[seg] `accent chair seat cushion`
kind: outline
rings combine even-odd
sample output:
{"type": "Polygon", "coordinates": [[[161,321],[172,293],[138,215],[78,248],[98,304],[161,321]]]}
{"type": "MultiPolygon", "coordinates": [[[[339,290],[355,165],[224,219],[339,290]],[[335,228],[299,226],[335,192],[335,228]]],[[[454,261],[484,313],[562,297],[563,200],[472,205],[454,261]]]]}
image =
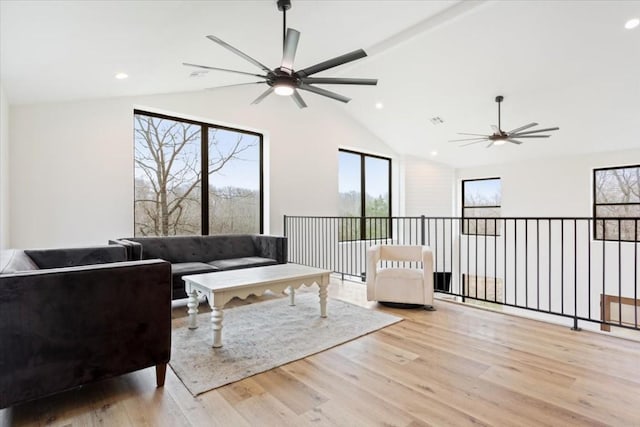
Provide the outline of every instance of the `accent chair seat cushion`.
{"type": "Polygon", "coordinates": [[[411,279],[422,280],[423,275],[423,271],[420,269],[391,268],[390,268],[382,268],[377,270],[377,278],[402,279],[411,279]]]}
{"type": "Polygon", "coordinates": [[[382,268],[377,270],[376,275],[376,296],[379,301],[391,301],[399,303],[413,303],[424,300],[424,294],[423,271],[419,269],[387,268],[382,268]]]}

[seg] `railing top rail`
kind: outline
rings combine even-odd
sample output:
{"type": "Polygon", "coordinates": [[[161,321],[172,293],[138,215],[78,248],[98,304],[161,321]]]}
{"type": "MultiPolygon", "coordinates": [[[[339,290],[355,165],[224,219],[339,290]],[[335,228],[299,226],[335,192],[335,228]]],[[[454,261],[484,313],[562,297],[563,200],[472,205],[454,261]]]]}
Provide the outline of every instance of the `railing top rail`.
{"type": "Polygon", "coordinates": [[[380,220],[385,219],[416,219],[435,220],[439,219],[458,220],[539,220],[564,220],[571,221],[575,220],[588,221],[607,221],[611,220],[618,221],[640,221],[640,217],[563,217],[557,216],[535,217],[522,216],[520,217],[473,217],[451,216],[406,216],[378,217],[369,216],[365,217],[345,216],[304,216],[284,215],[288,219],[349,219],[353,220],[362,219],[376,219],[380,220]]]}

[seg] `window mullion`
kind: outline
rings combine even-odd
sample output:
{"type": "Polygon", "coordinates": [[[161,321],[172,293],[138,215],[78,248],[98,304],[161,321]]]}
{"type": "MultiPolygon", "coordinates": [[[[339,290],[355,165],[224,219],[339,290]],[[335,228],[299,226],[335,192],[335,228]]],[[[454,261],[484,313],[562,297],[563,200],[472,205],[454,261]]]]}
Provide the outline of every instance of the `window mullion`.
{"type": "Polygon", "coordinates": [[[209,183],[208,166],[209,162],[208,157],[208,136],[209,134],[207,126],[201,125],[201,235],[209,235],[209,183]]]}

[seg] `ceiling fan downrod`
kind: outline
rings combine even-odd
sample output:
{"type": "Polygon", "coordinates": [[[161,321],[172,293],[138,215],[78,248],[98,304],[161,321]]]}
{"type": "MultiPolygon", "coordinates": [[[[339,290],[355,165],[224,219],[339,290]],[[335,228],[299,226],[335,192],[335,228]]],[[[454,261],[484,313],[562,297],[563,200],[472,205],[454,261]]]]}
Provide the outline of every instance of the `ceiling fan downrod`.
{"type": "Polygon", "coordinates": [[[504,97],[500,95],[498,96],[496,96],[495,100],[498,104],[498,130],[500,134],[502,134],[501,123],[501,111],[500,106],[501,108],[501,103],[504,99],[504,97]]]}
{"type": "Polygon", "coordinates": [[[283,51],[284,51],[286,39],[286,32],[287,28],[286,23],[286,11],[291,8],[291,1],[289,0],[277,0],[277,7],[279,11],[282,11],[283,15],[283,51]]]}

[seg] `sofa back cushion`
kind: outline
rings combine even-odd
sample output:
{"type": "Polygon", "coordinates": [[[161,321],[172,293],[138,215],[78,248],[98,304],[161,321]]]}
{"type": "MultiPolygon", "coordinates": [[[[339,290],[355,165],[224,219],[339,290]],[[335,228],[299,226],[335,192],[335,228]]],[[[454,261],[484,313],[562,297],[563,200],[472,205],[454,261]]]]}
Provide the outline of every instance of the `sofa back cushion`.
{"type": "Polygon", "coordinates": [[[0,274],[6,274],[24,271],[37,270],[38,267],[29,256],[26,255],[23,250],[15,249],[0,250],[0,274]]]}
{"type": "Polygon", "coordinates": [[[41,269],[88,265],[127,261],[127,256],[125,248],[119,245],[105,245],[98,246],[75,248],[60,248],[52,249],[24,250],[25,254],[41,269]]]}
{"type": "Polygon", "coordinates": [[[206,262],[217,260],[231,259],[236,258],[251,257],[256,255],[256,249],[251,235],[217,235],[213,236],[204,236],[203,241],[203,251],[202,255],[206,258],[206,262]]]}
{"type": "Polygon", "coordinates": [[[142,244],[142,259],[150,259],[159,258],[174,263],[197,262],[206,262],[223,259],[247,257],[256,255],[256,249],[251,235],[215,235],[211,236],[179,236],[157,237],[145,237],[127,238],[127,240],[142,244]]]}
{"type": "Polygon", "coordinates": [[[142,244],[141,259],[152,259],[159,258],[173,263],[194,262],[198,262],[202,261],[202,247],[201,236],[171,236],[167,237],[145,237],[127,238],[126,240],[142,244]]]}

